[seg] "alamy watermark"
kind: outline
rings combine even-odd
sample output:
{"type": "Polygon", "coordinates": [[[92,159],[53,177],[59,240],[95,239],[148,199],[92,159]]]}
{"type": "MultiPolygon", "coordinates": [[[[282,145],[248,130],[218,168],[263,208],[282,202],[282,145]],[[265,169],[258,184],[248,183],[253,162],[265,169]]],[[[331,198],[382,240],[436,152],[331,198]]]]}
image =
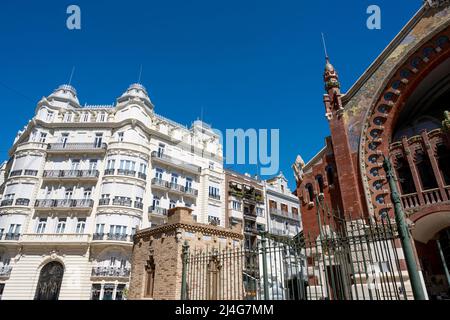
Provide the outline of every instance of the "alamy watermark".
{"type": "Polygon", "coordinates": [[[80,30],[81,28],[81,10],[79,6],[77,5],[70,5],[69,7],[68,5],[66,12],[69,16],[68,16],[66,21],[66,25],[69,30],[80,30]]]}
{"type": "Polygon", "coordinates": [[[366,23],[368,29],[371,30],[380,30],[381,28],[381,8],[377,5],[371,5],[367,8],[367,12],[366,12],[369,16],[366,23]]]}

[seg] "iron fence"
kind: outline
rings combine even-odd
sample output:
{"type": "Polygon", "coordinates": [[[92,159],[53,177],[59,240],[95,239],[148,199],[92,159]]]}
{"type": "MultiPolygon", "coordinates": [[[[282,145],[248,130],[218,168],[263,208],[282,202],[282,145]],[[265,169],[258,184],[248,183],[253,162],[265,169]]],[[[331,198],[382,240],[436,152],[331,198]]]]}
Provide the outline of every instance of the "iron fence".
{"type": "Polygon", "coordinates": [[[407,270],[402,255],[396,224],[388,217],[377,219],[361,216],[343,215],[338,211],[329,210],[317,201],[317,213],[318,229],[314,233],[300,234],[292,238],[263,232],[259,234],[256,246],[249,248],[236,247],[201,249],[190,248],[186,246],[183,255],[183,274],[182,299],[195,300],[405,300],[413,298],[407,270]]]}

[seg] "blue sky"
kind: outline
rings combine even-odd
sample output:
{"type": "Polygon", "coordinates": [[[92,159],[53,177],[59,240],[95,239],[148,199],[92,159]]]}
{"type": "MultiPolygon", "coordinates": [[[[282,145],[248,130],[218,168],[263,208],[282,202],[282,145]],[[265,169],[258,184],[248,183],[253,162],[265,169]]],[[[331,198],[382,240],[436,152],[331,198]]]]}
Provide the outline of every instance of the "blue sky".
{"type": "MultiPolygon", "coordinates": [[[[329,54],[340,75],[344,92],[350,87],[420,7],[423,0],[317,0],[313,1],[299,0],[196,0],[60,1],[6,1],[0,3],[0,36],[2,43],[0,54],[0,106],[2,110],[1,124],[0,159],[4,160],[16,134],[34,114],[36,103],[59,85],[67,82],[73,65],[76,69],[72,84],[76,87],[81,104],[111,104],[132,83],[138,81],[139,67],[143,65],[142,83],[148,89],[157,113],[184,124],[189,125],[203,113],[203,119],[222,131],[228,128],[280,128],[280,168],[293,186],[294,182],[291,165],[299,153],[307,161],[324,146],[324,139],[329,133],[322,102],[324,57],[320,33],[325,32],[329,54]],[[82,30],[73,31],[66,29],[66,7],[71,4],[80,5],[82,30]],[[373,4],[380,5],[382,12],[382,30],[366,29],[367,7],[373,4]]],[[[256,173],[256,167],[235,165],[234,169],[256,173]]]]}

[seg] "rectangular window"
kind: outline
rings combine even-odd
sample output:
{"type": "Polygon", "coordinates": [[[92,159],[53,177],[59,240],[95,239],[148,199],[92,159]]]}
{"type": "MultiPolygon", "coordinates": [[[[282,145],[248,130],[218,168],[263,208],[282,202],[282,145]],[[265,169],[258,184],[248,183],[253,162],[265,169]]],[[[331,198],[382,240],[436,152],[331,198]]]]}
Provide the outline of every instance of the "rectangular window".
{"type": "Polygon", "coordinates": [[[71,122],[72,120],[72,115],[73,117],[72,113],[66,113],[64,116],[64,117],[63,121],[66,122],[71,122]]]}
{"type": "Polygon", "coordinates": [[[104,230],[105,224],[96,224],[96,234],[103,234],[104,232],[104,230]]]}
{"type": "Polygon", "coordinates": [[[67,190],[66,188],[65,195],[65,200],[69,200],[72,199],[73,193],[73,188],[68,188],[67,190]]]}
{"type": "Polygon", "coordinates": [[[96,133],[96,134],[94,142],[94,147],[96,148],[100,148],[102,145],[103,134],[101,133],[96,133]]]}
{"type": "Polygon", "coordinates": [[[17,235],[20,234],[21,225],[17,224],[11,224],[9,230],[9,234],[13,235],[17,235]]]}
{"type": "Polygon", "coordinates": [[[68,133],[62,133],[60,138],[60,142],[64,145],[62,146],[65,147],[68,141],[69,135],[68,133]]]}
{"type": "Polygon", "coordinates": [[[156,179],[161,180],[163,179],[163,170],[158,168],[156,170],[155,177],[156,179]]]}
{"type": "Polygon", "coordinates": [[[141,163],[139,168],[139,172],[145,174],[147,170],[147,165],[143,163],[141,163]]]}
{"type": "Polygon", "coordinates": [[[45,231],[46,226],[47,222],[47,218],[39,218],[37,226],[36,233],[41,234],[43,234],[45,231]]]}
{"type": "Polygon", "coordinates": [[[219,189],[215,187],[209,186],[209,197],[216,199],[220,199],[220,194],[219,189]]]}
{"type": "Polygon", "coordinates": [[[94,171],[97,170],[98,160],[96,159],[90,159],[89,164],[89,169],[90,171],[94,171]]]}
{"type": "Polygon", "coordinates": [[[105,112],[101,112],[98,116],[98,122],[105,122],[106,120],[106,114],[105,112]]]}
{"type": "Polygon", "coordinates": [[[80,161],[79,159],[73,159],[71,162],[71,170],[74,171],[79,169],[80,161]]]}
{"type": "Polygon", "coordinates": [[[192,185],[193,179],[189,177],[186,177],[186,182],[185,186],[186,190],[188,190],[192,189],[192,185]]]}
{"type": "Polygon", "coordinates": [[[210,170],[214,170],[214,162],[209,162],[209,168],[210,170]]]}
{"type": "Polygon", "coordinates": [[[100,300],[101,290],[101,284],[94,284],[92,285],[91,294],[91,300],[100,300]]]}
{"type": "Polygon", "coordinates": [[[89,113],[86,112],[82,114],[82,116],[81,121],[84,122],[88,122],[89,120],[89,113]]]}
{"type": "Polygon", "coordinates": [[[54,113],[50,111],[48,111],[47,114],[47,122],[51,122],[53,119],[54,113]]]}
{"type": "Polygon", "coordinates": [[[113,158],[112,160],[108,160],[107,163],[107,169],[115,169],[115,161],[113,158]]]}
{"type": "Polygon", "coordinates": [[[123,142],[124,140],[124,132],[119,132],[118,135],[118,140],[119,142],[123,142]]]}
{"type": "Polygon", "coordinates": [[[240,211],[241,211],[241,203],[237,201],[232,201],[232,206],[233,210],[240,211]]]}
{"type": "Polygon", "coordinates": [[[165,149],[165,145],[160,143],[158,149],[158,155],[160,158],[163,154],[164,156],[165,149]]]}
{"type": "Polygon", "coordinates": [[[86,218],[79,218],[77,219],[76,232],[78,234],[84,234],[86,223],[86,218]]]}
{"type": "Polygon", "coordinates": [[[47,133],[41,132],[40,135],[39,142],[41,143],[45,143],[46,141],[47,133]]]}
{"type": "Polygon", "coordinates": [[[65,218],[59,218],[58,221],[56,231],[57,234],[61,234],[65,232],[66,224],[67,219],[65,218]]]}
{"type": "Polygon", "coordinates": [[[178,175],[174,173],[172,173],[171,178],[171,183],[173,184],[177,184],[178,182],[178,175]]]}
{"type": "Polygon", "coordinates": [[[170,200],[169,209],[175,208],[176,204],[177,203],[173,200],[170,200]]]}
{"type": "Polygon", "coordinates": [[[155,196],[153,200],[153,208],[156,208],[160,206],[160,200],[159,198],[155,196]]]}

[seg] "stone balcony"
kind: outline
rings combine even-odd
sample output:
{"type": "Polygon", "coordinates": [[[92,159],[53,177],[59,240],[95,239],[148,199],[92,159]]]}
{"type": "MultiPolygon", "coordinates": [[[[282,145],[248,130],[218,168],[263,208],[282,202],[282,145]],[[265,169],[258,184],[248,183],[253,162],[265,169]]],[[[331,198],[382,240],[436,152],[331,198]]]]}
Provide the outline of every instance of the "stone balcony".
{"type": "Polygon", "coordinates": [[[28,169],[24,170],[17,170],[11,171],[9,176],[10,178],[15,177],[27,176],[30,177],[36,177],[38,173],[38,170],[33,170],[28,169]]]}
{"type": "Polygon", "coordinates": [[[153,161],[169,165],[177,168],[183,170],[187,171],[194,174],[199,175],[201,172],[201,167],[192,164],[187,162],[159,152],[153,151],[151,155],[153,161]]]}
{"type": "Polygon", "coordinates": [[[70,152],[73,153],[94,153],[94,154],[106,152],[107,147],[107,143],[102,143],[98,144],[93,142],[91,143],[49,143],[47,149],[47,153],[62,153],[62,154],[70,152]]]}
{"type": "Polygon", "coordinates": [[[94,267],[92,268],[91,277],[94,278],[129,278],[131,270],[131,268],[127,267],[105,267],[97,266],[99,267],[94,267]]]}
{"type": "Polygon", "coordinates": [[[83,211],[86,210],[90,210],[93,208],[94,202],[92,199],[57,199],[59,200],[51,199],[38,199],[35,203],[35,210],[68,210],[66,209],[75,210],[79,210],[83,211]]]}
{"type": "Polygon", "coordinates": [[[297,215],[291,212],[286,211],[275,208],[270,208],[270,213],[271,215],[275,215],[279,217],[282,217],[288,219],[293,220],[297,222],[301,219],[300,218],[298,214],[297,215]]]}
{"type": "Polygon", "coordinates": [[[59,233],[55,234],[39,233],[35,233],[33,234],[23,234],[20,239],[20,243],[34,244],[39,245],[51,243],[54,244],[78,245],[82,244],[87,245],[90,240],[90,234],[79,234],[59,233]]]}
{"type": "Polygon", "coordinates": [[[77,181],[82,180],[91,180],[96,181],[99,176],[99,170],[45,170],[43,173],[43,180],[50,180],[63,181],[68,180],[73,181],[73,180],[77,181]]]}

